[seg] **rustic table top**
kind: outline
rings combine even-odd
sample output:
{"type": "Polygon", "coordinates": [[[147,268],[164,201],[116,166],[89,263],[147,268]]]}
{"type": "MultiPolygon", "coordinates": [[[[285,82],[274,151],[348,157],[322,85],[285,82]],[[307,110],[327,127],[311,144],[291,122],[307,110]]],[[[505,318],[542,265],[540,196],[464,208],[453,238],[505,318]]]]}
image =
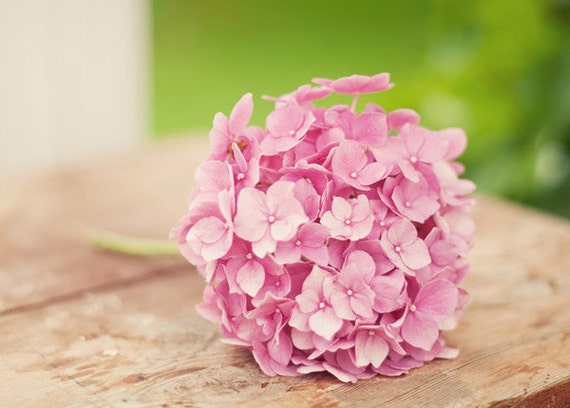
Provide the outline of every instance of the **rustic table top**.
{"type": "Polygon", "coordinates": [[[461,350],[455,360],[436,360],[400,378],[375,378],[352,385],[341,383],[329,375],[317,374],[296,378],[267,377],[260,371],[249,352],[220,343],[217,327],[201,318],[193,308],[200,300],[204,280],[180,257],[136,258],[91,248],[86,237],[90,230],[109,230],[134,236],[164,238],[185,210],[186,196],[193,182],[193,171],[208,149],[205,138],[172,140],[119,159],[110,159],[48,174],[0,181],[0,407],[150,407],[297,406],[328,407],[423,406],[446,407],[481,406],[570,406],[570,222],[481,195],[474,212],[477,229],[476,243],[471,256],[472,269],[462,286],[471,293],[471,303],[459,327],[445,336],[449,344],[461,350]]]}

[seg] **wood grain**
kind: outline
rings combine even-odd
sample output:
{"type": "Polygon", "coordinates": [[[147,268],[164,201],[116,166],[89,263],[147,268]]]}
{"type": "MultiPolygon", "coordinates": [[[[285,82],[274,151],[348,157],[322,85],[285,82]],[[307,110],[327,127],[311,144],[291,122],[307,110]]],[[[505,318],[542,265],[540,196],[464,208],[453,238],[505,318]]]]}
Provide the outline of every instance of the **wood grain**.
{"type": "Polygon", "coordinates": [[[192,172],[207,149],[204,138],[171,141],[122,158],[65,170],[53,174],[0,182],[0,407],[262,407],[266,406],[331,407],[422,406],[447,407],[570,406],[570,224],[565,221],[486,196],[479,196],[474,215],[477,226],[476,244],[472,254],[472,271],[462,285],[471,293],[471,303],[459,327],[445,336],[450,344],[461,349],[456,360],[437,360],[400,378],[375,378],[352,385],[342,384],[329,375],[318,374],[297,378],[267,377],[261,372],[248,352],[220,343],[217,328],[199,317],[194,309],[204,285],[200,276],[180,258],[134,258],[90,249],[84,237],[88,229],[109,229],[120,233],[163,238],[184,211],[185,197],[193,181],[192,172]]]}

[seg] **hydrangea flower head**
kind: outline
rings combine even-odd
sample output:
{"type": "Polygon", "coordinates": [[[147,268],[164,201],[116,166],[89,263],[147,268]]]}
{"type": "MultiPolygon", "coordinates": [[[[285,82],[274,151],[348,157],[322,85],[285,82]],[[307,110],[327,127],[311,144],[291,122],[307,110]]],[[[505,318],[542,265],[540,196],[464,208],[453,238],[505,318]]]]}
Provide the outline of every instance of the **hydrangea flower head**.
{"type": "Polygon", "coordinates": [[[467,303],[467,293],[458,286],[468,270],[467,257],[475,233],[470,215],[474,183],[459,177],[464,167],[457,161],[466,147],[466,136],[461,129],[430,130],[420,126],[420,115],[407,108],[389,112],[369,103],[361,113],[356,110],[360,94],[386,91],[392,87],[388,73],[371,76],[355,75],[334,80],[319,78],[312,81],[320,86],[303,85],[281,98],[263,98],[275,104],[263,128],[249,124],[253,109],[253,95],[247,94],[240,99],[228,117],[218,112],[210,136],[211,155],[196,169],[196,186],[190,196],[188,212],[170,234],[177,239],[182,254],[196,267],[206,280],[203,301],[196,309],[207,319],[219,325],[225,342],[251,350],[261,369],[268,375],[296,376],[319,371],[328,372],[342,381],[351,382],[379,375],[398,376],[435,358],[453,358],[458,352],[446,346],[443,332],[456,326],[467,303]],[[353,95],[351,105],[335,105],[329,108],[316,107],[312,102],[335,94],[353,95]]]}

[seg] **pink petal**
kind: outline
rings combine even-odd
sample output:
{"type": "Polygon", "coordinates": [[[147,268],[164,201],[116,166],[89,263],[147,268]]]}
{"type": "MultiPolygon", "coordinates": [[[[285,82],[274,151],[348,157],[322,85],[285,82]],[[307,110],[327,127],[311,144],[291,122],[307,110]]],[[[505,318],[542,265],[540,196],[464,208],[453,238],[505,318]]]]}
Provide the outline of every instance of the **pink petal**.
{"type": "Polygon", "coordinates": [[[302,255],[314,262],[318,265],[322,265],[324,266],[328,265],[329,259],[329,253],[327,248],[324,244],[320,247],[316,248],[304,246],[302,248],[302,255]]]}
{"type": "Polygon", "coordinates": [[[407,124],[416,126],[419,123],[420,117],[416,112],[410,109],[399,109],[389,113],[387,119],[389,129],[394,129],[399,130],[403,126],[407,124]]]}
{"type": "Polygon", "coordinates": [[[302,287],[303,291],[311,289],[317,292],[315,293],[322,293],[322,288],[324,280],[332,275],[324,269],[314,265],[311,270],[311,271],[307,277],[304,280],[302,287]]]}
{"type": "Polygon", "coordinates": [[[366,237],[370,234],[374,220],[373,216],[369,216],[369,217],[360,222],[356,222],[352,223],[352,230],[350,235],[348,236],[350,240],[355,241],[362,239],[366,237]]]}
{"type": "Polygon", "coordinates": [[[274,338],[267,343],[267,347],[269,355],[276,361],[281,364],[286,365],[289,363],[292,355],[293,348],[292,343],[290,337],[281,331],[276,334],[274,338]]]}
{"type": "Polygon", "coordinates": [[[298,295],[295,299],[298,305],[299,309],[302,313],[311,313],[315,311],[318,307],[319,301],[319,294],[316,290],[310,289],[304,289],[302,293],[298,295]]]}
{"type": "Polygon", "coordinates": [[[331,340],[335,334],[339,331],[342,325],[342,320],[335,313],[332,308],[328,307],[320,309],[309,318],[309,325],[311,329],[318,335],[326,339],[327,340],[331,340]]]}
{"type": "Polygon", "coordinates": [[[331,164],[333,172],[342,176],[350,182],[351,178],[356,178],[357,173],[367,164],[367,159],[363,149],[357,141],[347,140],[337,148],[334,153],[331,164]],[[350,175],[354,173],[354,177],[350,175]]]}
{"type": "MultiPolygon", "coordinates": [[[[288,201],[290,202],[299,201],[294,198],[294,191],[295,183],[288,181],[277,181],[272,184],[267,190],[266,194],[267,206],[271,212],[275,212],[283,203],[288,201]]],[[[287,211],[291,211],[291,209],[287,209],[283,212],[283,216],[288,215],[287,211]]],[[[298,212],[299,210],[297,207],[294,211],[298,212]]],[[[303,212],[302,208],[300,211],[303,212]]]]}
{"type": "Polygon", "coordinates": [[[387,236],[390,242],[395,245],[402,245],[409,244],[415,241],[417,237],[417,231],[413,224],[409,221],[405,219],[402,219],[392,225],[388,231],[387,236]]]}
{"type": "Polygon", "coordinates": [[[301,250],[299,246],[295,245],[295,243],[290,241],[285,242],[277,242],[274,255],[277,262],[281,264],[285,264],[297,262],[300,258],[301,254],[301,250]]]}
{"type": "Polygon", "coordinates": [[[253,102],[251,93],[246,93],[237,103],[234,107],[230,115],[229,121],[229,125],[231,132],[238,136],[238,134],[248,123],[251,117],[253,110],[253,102]]]}
{"type": "Polygon", "coordinates": [[[355,201],[352,201],[353,207],[351,217],[352,221],[357,222],[362,221],[368,219],[373,219],[369,201],[367,197],[363,193],[357,197],[355,201]]]}
{"type": "Polygon", "coordinates": [[[387,135],[387,128],[386,117],[383,113],[377,112],[364,112],[359,115],[358,116],[353,124],[352,137],[364,145],[370,147],[379,147],[385,142],[387,135]]]}
{"type": "Polygon", "coordinates": [[[314,336],[312,332],[308,331],[302,331],[293,327],[291,331],[291,337],[293,345],[298,349],[303,350],[309,350],[315,348],[313,343],[312,338],[314,336]]]}
{"type": "Polygon", "coordinates": [[[239,194],[237,206],[237,214],[234,221],[235,232],[239,237],[252,242],[260,240],[264,235],[267,229],[267,206],[265,200],[265,195],[260,191],[253,188],[244,188],[239,194]]]}
{"type": "Polygon", "coordinates": [[[330,297],[330,301],[337,316],[343,319],[348,320],[353,320],[357,317],[354,313],[351,307],[350,301],[350,297],[345,293],[340,290],[336,290],[330,297]]]}
{"type": "Polygon", "coordinates": [[[228,118],[222,113],[217,113],[214,118],[213,127],[209,134],[210,147],[213,157],[219,159],[224,159],[227,154],[227,148],[232,143],[233,137],[229,132],[229,127],[228,118]]]}
{"type": "Polygon", "coordinates": [[[444,129],[439,132],[439,135],[447,140],[447,150],[443,158],[447,160],[453,160],[459,157],[464,151],[467,145],[467,137],[463,129],[455,128],[447,128],[449,129],[444,129]]]}
{"type": "Polygon", "coordinates": [[[261,239],[252,243],[252,250],[255,255],[260,258],[264,258],[268,253],[274,253],[276,246],[276,242],[268,231],[267,231],[261,239]]]}
{"type": "Polygon", "coordinates": [[[352,207],[348,201],[340,197],[335,196],[333,200],[331,210],[332,214],[335,218],[339,220],[343,220],[350,217],[352,213],[352,207]]]}
{"type": "Polygon", "coordinates": [[[371,77],[362,75],[354,75],[333,80],[322,78],[313,78],[313,82],[326,87],[329,87],[337,93],[344,94],[356,94],[377,92],[390,89],[392,85],[389,81],[391,76],[387,73],[381,73],[371,77]]]}
{"type": "Polygon", "coordinates": [[[373,300],[373,293],[370,293],[370,297],[363,293],[354,293],[350,298],[350,305],[355,314],[357,314],[360,318],[365,319],[371,319],[374,315],[372,310],[373,300]]]}
{"type": "Polygon", "coordinates": [[[223,221],[216,217],[207,217],[201,219],[193,226],[189,232],[189,234],[192,233],[201,240],[204,244],[212,244],[217,242],[221,240],[228,231],[228,226],[223,221]]]}
{"type": "Polygon", "coordinates": [[[452,359],[456,358],[459,354],[459,350],[455,348],[451,348],[449,347],[443,346],[441,351],[438,353],[437,358],[448,359],[452,359]]]}
{"type": "Polygon", "coordinates": [[[233,214],[234,198],[234,193],[226,190],[223,190],[218,193],[218,203],[221,214],[225,220],[228,224],[232,218],[233,214]]]}
{"type": "Polygon", "coordinates": [[[346,383],[351,382],[349,383],[354,383],[357,381],[357,377],[347,371],[328,363],[329,362],[323,362],[322,365],[325,370],[334,376],[339,380],[346,383]]]}
{"type": "Polygon", "coordinates": [[[401,159],[402,160],[398,160],[398,166],[399,166],[401,170],[403,175],[409,180],[415,183],[419,182],[420,178],[419,179],[419,174],[414,165],[409,162],[409,161],[401,159]]]}
{"type": "Polygon", "coordinates": [[[425,243],[422,240],[418,239],[412,243],[402,247],[400,254],[403,262],[407,266],[412,269],[417,270],[422,268],[430,264],[431,260],[429,252],[425,243]]]}
{"type": "MultiPolygon", "coordinates": [[[[370,282],[376,271],[376,266],[374,260],[371,255],[364,251],[360,250],[356,250],[351,252],[346,258],[345,262],[345,266],[354,265],[358,277],[359,277],[366,283],[370,282]]],[[[346,270],[351,272],[353,271],[347,268],[346,270]]],[[[352,276],[351,279],[355,279],[352,276]]]]}
{"type": "Polygon", "coordinates": [[[421,160],[428,163],[433,163],[437,161],[442,159],[448,150],[448,139],[442,137],[438,134],[434,132],[429,132],[424,136],[424,140],[418,152],[418,154],[421,160]]]}
{"type": "Polygon", "coordinates": [[[278,241],[286,241],[292,238],[295,234],[297,229],[295,224],[291,224],[286,220],[278,220],[270,225],[270,231],[272,238],[278,241]]]}
{"type": "Polygon", "coordinates": [[[265,271],[261,264],[255,261],[251,260],[243,265],[237,272],[236,277],[236,281],[242,290],[249,295],[253,297],[258,293],[263,284],[265,280],[265,271]]]}
{"type": "Polygon", "coordinates": [[[424,350],[430,350],[430,349],[438,338],[439,332],[436,322],[428,315],[417,310],[414,312],[410,312],[407,316],[401,328],[401,334],[405,341],[412,345],[412,346],[420,348],[424,350]]]}
{"type": "Polygon", "coordinates": [[[422,223],[439,209],[440,205],[436,199],[428,195],[427,188],[422,188],[420,183],[412,183],[406,179],[402,184],[395,187],[392,196],[393,201],[396,206],[398,212],[410,220],[416,222],[422,223]]]}
{"type": "Polygon", "coordinates": [[[438,279],[427,283],[427,284],[420,289],[414,301],[416,308],[430,315],[434,320],[439,321],[443,320],[448,317],[453,313],[458,302],[458,291],[456,286],[450,281],[442,279],[438,279]]]}
{"type": "Polygon", "coordinates": [[[358,177],[358,181],[363,185],[367,186],[372,184],[386,177],[387,172],[387,168],[382,164],[374,162],[367,165],[359,172],[358,177]]]}
{"type": "Polygon", "coordinates": [[[356,364],[361,367],[371,364],[376,368],[380,366],[388,354],[389,346],[385,340],[374,331],[369,332],[367,331],[362,331],[357,336],[355,343],[355,348],[356,364]]]}
{"type": "Polygon", "coordinates": [[[318,215],[319,211],[320,201],[321,197],[316,191],[312,184],[310,184],[306,179],[302,179],[295,182],[294,192],[294,196],[302,205],[304,211],[307,216],[312,220],[316,219],[318,215]]]}
{"type": "Polygon", "coordinates": [[[266,122],[267,130],[275,137],[285,137],[289,136],[289,131],[291,130],[296,131],[298,127],[302,124],[304,111],[295,100],[290,100],[287,105],[273,111],[268,116],[266,122]]]}
{"type": "Polygon", "coordinates": [[[402,272],[396,269],[395,271],[385,275],[381,275],[374,278],[371,284],[372,289],[375,293],[374,309],[380,313],[387,313],[395,310],[398,308],[403,306],[401,294],[404,286],[404,276],[402,272]]]}
{"type": "Polygon", "coordinates": [[[302,243],[304,247],[323,248],[326,240],[329,237],[328,230],[325,226],[315,223],[305,224],[300,227],[298,232],[298,236],[302,243]]]}
{"type": "Polygon", "coordinates": [[[230,232],[225,235],[222,240],[210,245],[206,245],[202,247],[201,254],[205,261],[209,263],[218,259],[222,257],[227,254],[231,246],[233,238],[233,234],[230,232]]]}
{"type": "Polygon", "coordinates": [[[230,190],[233,186],[233,179],[231,175],[231,168],[227,163],[219,161],[206,161],[195,172],[196,183],[204,190],[217,192],[223,190],[230,190]]]}

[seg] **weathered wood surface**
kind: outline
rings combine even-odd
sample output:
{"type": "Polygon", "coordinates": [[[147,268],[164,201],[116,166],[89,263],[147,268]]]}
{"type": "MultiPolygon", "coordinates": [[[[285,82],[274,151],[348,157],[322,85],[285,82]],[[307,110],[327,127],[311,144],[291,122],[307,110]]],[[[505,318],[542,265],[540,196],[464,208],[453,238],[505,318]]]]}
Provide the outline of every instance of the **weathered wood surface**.
{"type": "Polygon", "coordinates": [[[183,407],[266,406],[357,407],[570,406],[570,223],[495,199],[480,196],[474,214],[477,226],[476,244],[472,254],[472,271],[463,285],[471,294],[471,303],[459,327],[445,336],[451,345],[461,348],[458,359],[435,361],[400,378],[376,378],[348,386],[327,375],[313,375],[297,378],[270,378],[261,373],[249,353],[220,343],[217,328],[199,317],[193,308],[200,300],[203,281],[181,258],[134,258],[90,249],[84,235],[91,229],[107,229],[126,234],[163,238],[184,211],[186,195],[193,181],[193,170],[206,152],[206,140],[173,140],[130,156],[47,175],[0,181],[0,407],[183,407]]]}

